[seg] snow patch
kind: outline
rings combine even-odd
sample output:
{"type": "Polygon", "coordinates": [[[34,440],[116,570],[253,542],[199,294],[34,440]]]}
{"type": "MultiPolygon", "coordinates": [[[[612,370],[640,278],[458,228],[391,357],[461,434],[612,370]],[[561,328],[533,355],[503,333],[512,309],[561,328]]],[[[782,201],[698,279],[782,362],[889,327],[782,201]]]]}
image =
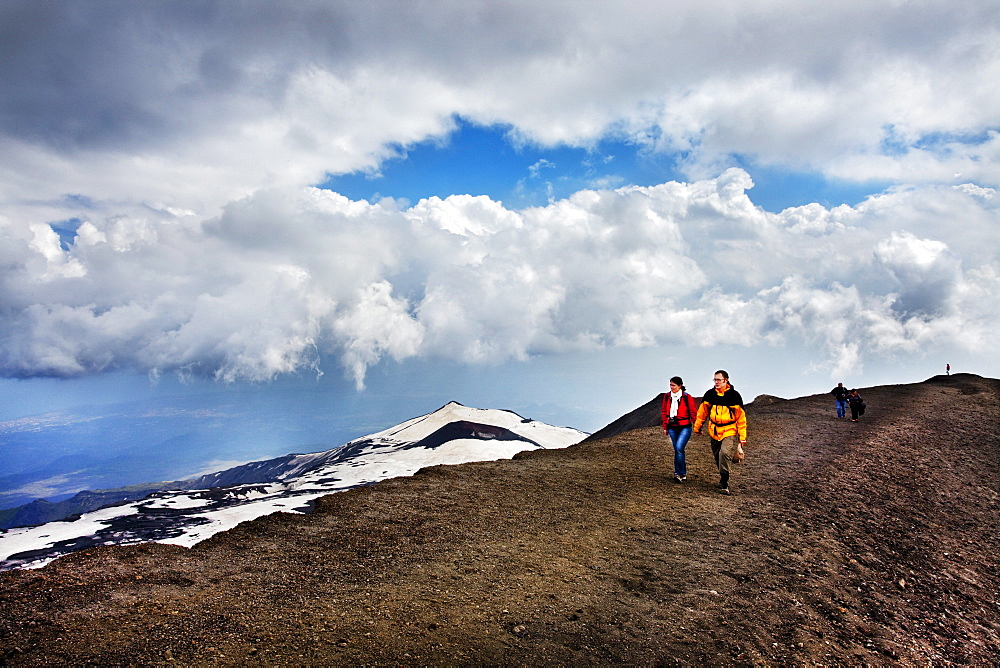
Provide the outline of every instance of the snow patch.
{"type": "Polygon", "coordinates": [[[271,480],[192,490],[159,492],[145,499],[86,513],[74,521],[51,522],[37,527],[19,528],[0,533],[0,569],[38,567],[66,553],[99,545],[153,542],[189,547],[244,522],[277,512],[305,513],[318,497],[395,477],[410,476],[424,467],[511,458],[525,449],[563,448],[581,441],[587,434],[574,429],[554,426],[524,418],[510,411],[470,408],[452,401],[437,411],[323,452],[277,458],[210,474],[211,480],[258,480],[270,474],[271,480]]]}

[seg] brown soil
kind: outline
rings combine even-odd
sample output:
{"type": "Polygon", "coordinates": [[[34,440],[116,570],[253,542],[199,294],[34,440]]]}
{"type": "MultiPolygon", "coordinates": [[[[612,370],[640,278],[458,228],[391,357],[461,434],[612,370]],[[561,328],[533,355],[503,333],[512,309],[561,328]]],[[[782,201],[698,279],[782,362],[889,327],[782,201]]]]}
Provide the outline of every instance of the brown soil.
{"type": "Polygon", "coordinates": [[[323,498],[312,516],[279,514],[249,522],[190,549],[157,545],[105,548],[70,555],[41,570],[0,573],[0,656],[10,665],[94,664],[355,665],[996,665],[1000,651],[1000,400],[1000,381],[960,374],[923,383],[865,389],[870,412],[858,423],[836,419],[829,394],[751,404],[748,460],[734,473],[732,498],[718,495],[706,438],[694,437],[688,447],[691,471],[687,484],[673,484],[671,447],[657,428],[643,428],[562,450],[533,452],[509,461],[430,468],[415,476],[323,498]]]}

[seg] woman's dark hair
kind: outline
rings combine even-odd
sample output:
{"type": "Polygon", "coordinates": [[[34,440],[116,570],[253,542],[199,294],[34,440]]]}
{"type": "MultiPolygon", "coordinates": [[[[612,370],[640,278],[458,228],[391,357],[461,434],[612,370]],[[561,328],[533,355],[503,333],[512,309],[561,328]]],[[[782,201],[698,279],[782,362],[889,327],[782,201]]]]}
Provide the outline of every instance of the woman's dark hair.
{"type": "Polygon", "coordinates": [[[678,376],[673,376],[675,377],[670,378],[670,382],[680,386],[682,391],[686,391],[682,378],[678,376]]]}

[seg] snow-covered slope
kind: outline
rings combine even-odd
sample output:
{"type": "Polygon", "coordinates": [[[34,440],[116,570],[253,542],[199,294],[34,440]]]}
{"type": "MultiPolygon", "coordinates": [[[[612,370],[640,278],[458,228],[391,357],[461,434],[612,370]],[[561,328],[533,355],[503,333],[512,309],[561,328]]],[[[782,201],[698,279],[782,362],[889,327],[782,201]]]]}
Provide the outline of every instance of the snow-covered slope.
{"type": "Polygon", "coordinates": [[[452,402],[436,411],[321,453],[293,455],[248,464],[180,483],[177,490],[157,492],[143,499],[89,512],[72,521],[50,522],[37,527],[17,528],[0,533],[0,569],[42,565],[63,554],[93,546],[154,541],[189,546],[245,521],[278,511],[309,512],[316,497],[389,478],[409,475],[426,466],[503,459],[528,449],[567,447],[582,440],[587,434],[571,428],[557,427],[527,419],[509,411],[471,408],[452,402]]]}

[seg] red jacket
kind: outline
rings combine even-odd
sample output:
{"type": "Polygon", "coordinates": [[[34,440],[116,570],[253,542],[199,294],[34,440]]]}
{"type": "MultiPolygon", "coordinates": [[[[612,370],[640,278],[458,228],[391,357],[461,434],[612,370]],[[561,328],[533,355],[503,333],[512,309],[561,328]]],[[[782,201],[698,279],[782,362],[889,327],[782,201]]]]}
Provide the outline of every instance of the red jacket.
{"type": "MultiPolygon", "coordinates": [[[[682,396],[677,411],[678,427],[689,427],[693,425],[697,410],[694,398],[686,392],[682,392],[682,396]]],[[[669,392],[663,394],[661,405],[661,421],[663,429],[667,429],[671,410],[672,396],[669,392]]]]}

